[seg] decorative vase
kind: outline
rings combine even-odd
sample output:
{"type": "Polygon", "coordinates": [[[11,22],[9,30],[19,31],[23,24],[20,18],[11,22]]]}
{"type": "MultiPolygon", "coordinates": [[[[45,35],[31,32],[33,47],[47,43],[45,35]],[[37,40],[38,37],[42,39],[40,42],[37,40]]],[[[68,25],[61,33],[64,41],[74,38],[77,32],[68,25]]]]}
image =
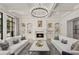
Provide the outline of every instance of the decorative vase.
{"type": "Polygon", "coordinates": [[[38,40],[36,44],[38,47],[42,47],[43,45],[42,41],[40,40],[38,40]]]}

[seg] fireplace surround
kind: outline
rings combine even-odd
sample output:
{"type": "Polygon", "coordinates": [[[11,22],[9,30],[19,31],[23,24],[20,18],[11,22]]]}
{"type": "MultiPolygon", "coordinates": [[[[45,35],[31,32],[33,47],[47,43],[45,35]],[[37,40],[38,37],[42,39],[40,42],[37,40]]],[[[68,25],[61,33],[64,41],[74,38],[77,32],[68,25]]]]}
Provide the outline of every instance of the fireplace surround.
{"type": "Polygon", "coordinates": [[[45,31],[36,31],[36,32],[35,36],[37,40],[46,40],[46,36],[45,31]]]}

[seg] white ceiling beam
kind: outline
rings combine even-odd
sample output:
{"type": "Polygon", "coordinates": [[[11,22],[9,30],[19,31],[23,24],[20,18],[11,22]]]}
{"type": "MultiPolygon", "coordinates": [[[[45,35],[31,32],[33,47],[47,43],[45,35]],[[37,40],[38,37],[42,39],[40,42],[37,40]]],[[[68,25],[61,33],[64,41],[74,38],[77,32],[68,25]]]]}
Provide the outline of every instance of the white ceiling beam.
{"type": "Polygon", "coordinates": [[[55,9],[57,8],[58,4],[59,3],[54,3],[51,8],[49,12],[48,17],[51,17],[55,9]]]}

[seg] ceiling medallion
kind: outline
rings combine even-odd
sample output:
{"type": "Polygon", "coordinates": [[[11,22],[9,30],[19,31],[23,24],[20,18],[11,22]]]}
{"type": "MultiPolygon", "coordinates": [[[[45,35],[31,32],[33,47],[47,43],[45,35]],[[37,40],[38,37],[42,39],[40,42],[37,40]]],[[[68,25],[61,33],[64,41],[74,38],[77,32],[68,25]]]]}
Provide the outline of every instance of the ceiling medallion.
{"type": "Polygon", "coordinates": [[[48,15],[48,13],[47,9],[39,7],[40,8],[35,8],[31,11],[31,15],[34,17],[40,18],[44,17],[48,15]]]}

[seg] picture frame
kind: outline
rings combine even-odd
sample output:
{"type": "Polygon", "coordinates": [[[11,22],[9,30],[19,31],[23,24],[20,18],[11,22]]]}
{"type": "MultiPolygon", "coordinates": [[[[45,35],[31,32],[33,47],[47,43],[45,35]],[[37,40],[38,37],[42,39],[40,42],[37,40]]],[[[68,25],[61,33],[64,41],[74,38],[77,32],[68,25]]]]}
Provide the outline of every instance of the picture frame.
{"type": "Polygon", "coordinates": [[[22,26],[25,27],[25,25],[26,24],[22,23],[22,26]]]}
{"type": "Polygon", "coordinates": [[[42,27],[42,20],[39,20],[38,23],[38,27],[42,27]]]}
{"type": "Polygon", "coordinates": [[[25,23],[21,23],[22,29],[22,34],[25,34],[25,27],[26,27],[25,23]]]}
{"type": "Polygon", "coordinates": [[[52,23],[48,23],[48,28],[52,28],[52,23]]]}
{"type": "Polygon", "coordinates": [[[59,23],[55,23],[55,33],[58,33],[59,35],[60,31],[60,24],[59,23]]]}
{"type": "Polygon", "coordinates": [[[32,32],[31,27],[32,29],[32,25],[33,24],[29,23],[27,25],[27,32],[30,33],[32,32]]]}

